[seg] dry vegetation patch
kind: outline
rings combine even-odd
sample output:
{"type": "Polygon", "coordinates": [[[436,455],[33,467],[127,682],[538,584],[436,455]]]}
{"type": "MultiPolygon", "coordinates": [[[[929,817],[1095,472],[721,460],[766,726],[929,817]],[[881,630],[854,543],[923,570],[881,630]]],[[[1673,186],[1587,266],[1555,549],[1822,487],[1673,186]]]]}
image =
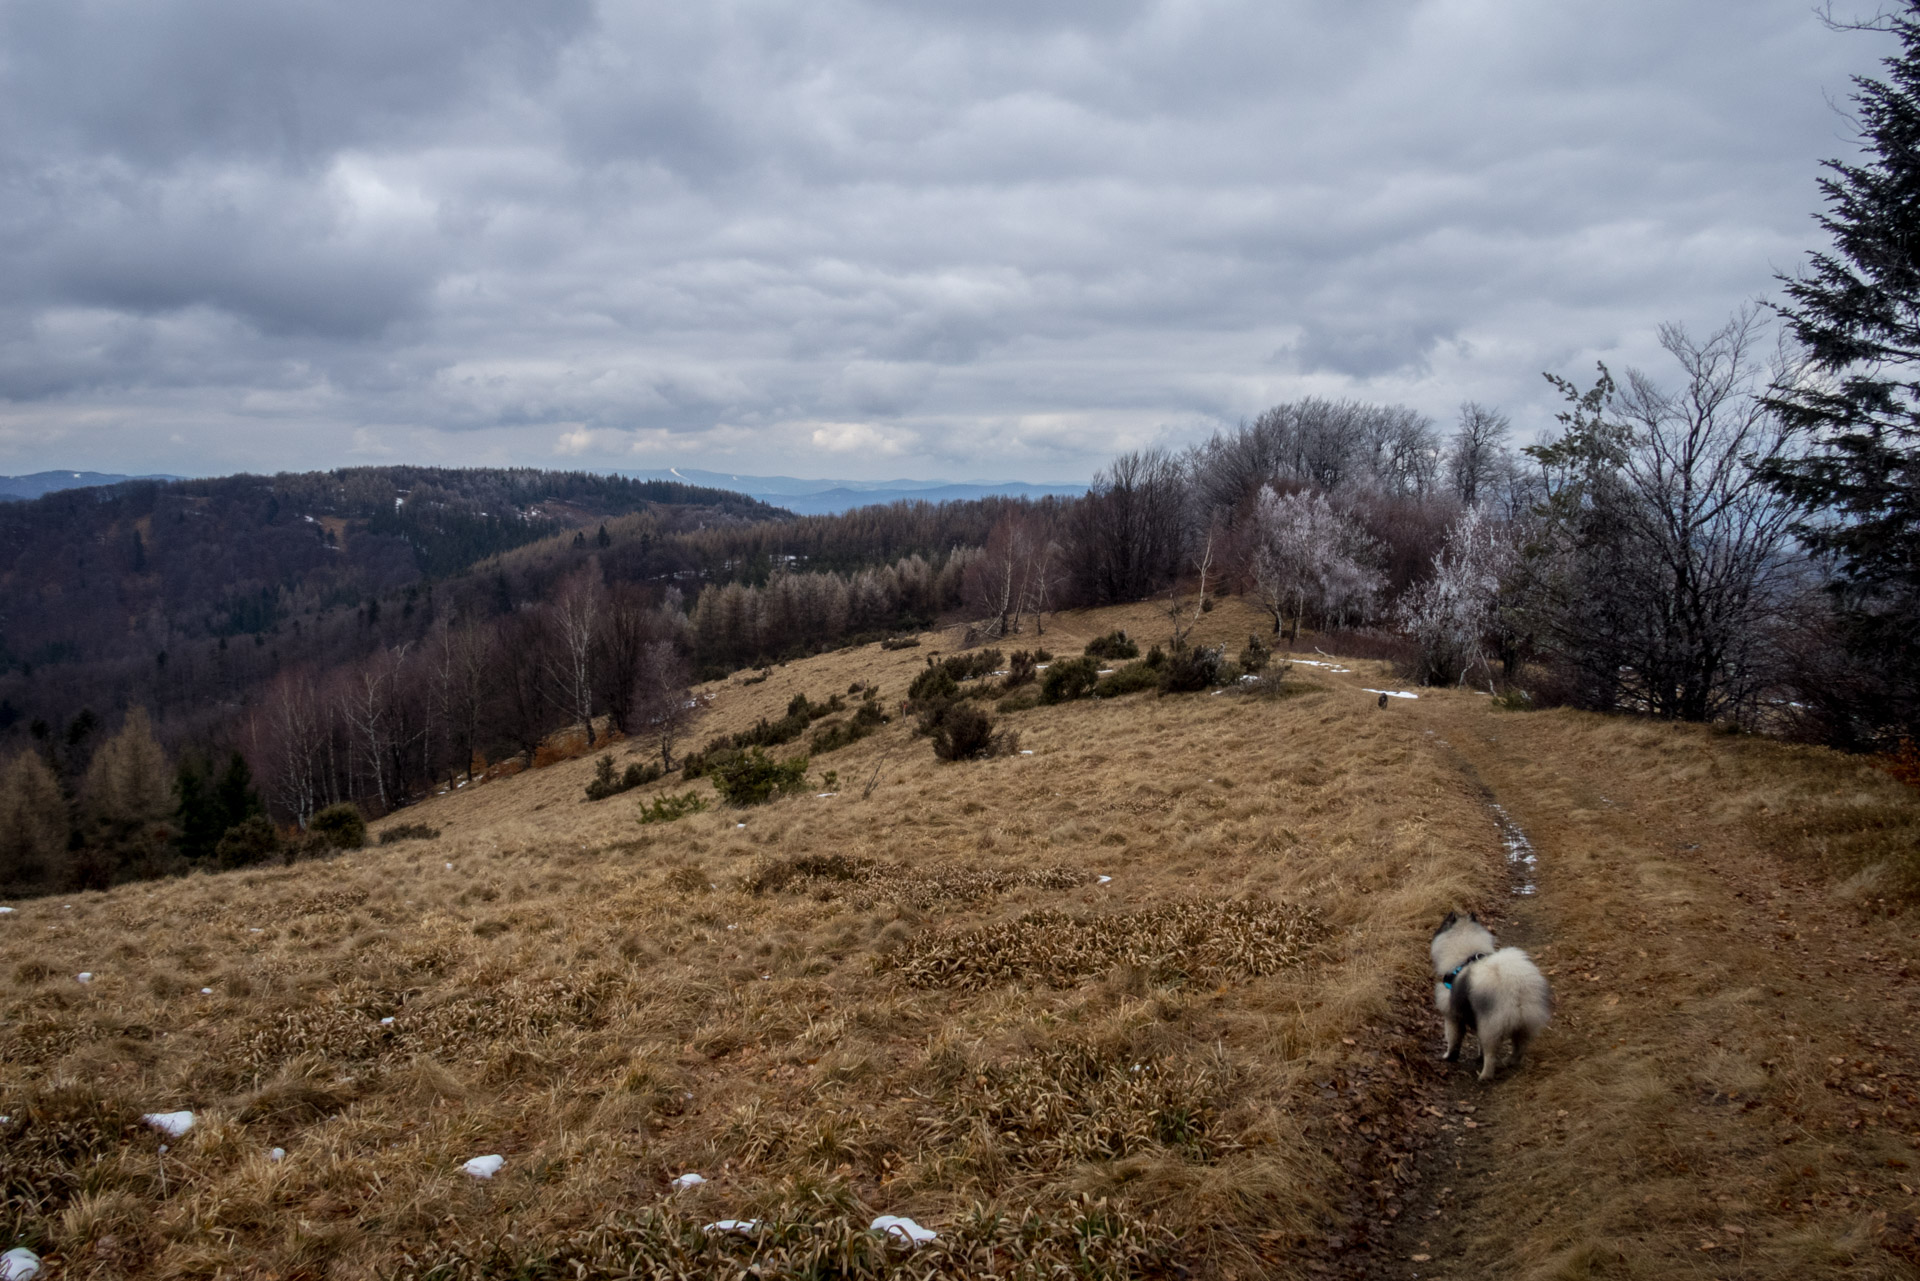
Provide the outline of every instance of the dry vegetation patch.
{"type": "MultiPolygon", "coordinates": [[[[840,790],[642,824],[641,807],[686,784],[673,777],[591,805],[579,801],[595,765],[585,757],[467,787],[390,818],[440,832],[283,869],[187,878],[28,904],[0,924],[0,1169],[15,1233],[68,1277],[707,1276],[1238,1276],[1296,1274],[1348,1220],[1345,1193],[1377,1174],[1351,1147],[1356,1080],[1381,1094],[1406,1074],[1397,994],[1420,991],[1423,940],[1440,911],[1497,889],[1502,867],[1479,803],[1408,725],[1331,686],[1294,700],[1140,694],[1016,712],[1026,755],[944,764],[902,718],[834,752],[840,790]],[[875,1213],[908,1214],[942,1235],[910,1254],[865,1231],[875,1213]],[[200,1120],[171,1141],[139,1125],[140,1113],[180,1108],[200,1120]],[[699,1231],[724,1218],[762,1220],[752,1240],[699,1231]],[[491,1181],[468,1179],[461,1163],[488,1152],[505,1158],[491,1181]],[[677,1193],[669,1180],[691,1170],[709,1182],[677,1193]]],[[[747,729],[805,694],[876,682],[892,707],[942,637],[901,652],[869,646],[772,669],[761,682],[720,684],[702,736],[747,729]]],[[[1051,618],[1042,644],[1064,654],[1118,626],[1152,640],[1154,609],[1051,618]]],[[[1196,639],[1240,644],[1255,623],[1234,601],[1220,604],[1196,639]]]]}
{"type": "Polygon", "coordinates": [[[880,964],[916,986],[980,989],[1011,983],[1045,982],[1055,987],[1067,987],[1125,965],[1157,983],[1250,978],[1275,974],[1305,961],[1310,947],[1324,932],[1319,915],[1313,908],[1271,902],[1214,900],[1150,906],[1132,911],[1083,916],[1045,909],[1026,913],[1011,921],[977,928],[941,931],[917,938],[880,964]]]}

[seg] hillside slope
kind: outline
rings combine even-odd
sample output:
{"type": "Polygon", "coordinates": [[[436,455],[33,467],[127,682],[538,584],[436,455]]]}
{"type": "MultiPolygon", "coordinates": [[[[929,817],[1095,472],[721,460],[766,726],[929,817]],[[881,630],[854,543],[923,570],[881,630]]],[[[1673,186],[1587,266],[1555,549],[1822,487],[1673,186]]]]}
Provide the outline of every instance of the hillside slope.
{"type": "MultiPolygon", "coordinates": [[[[1854,875],[1910,849],[1920,814],[1911,792],[1828,754],[1624,721],[1491,711],[1484,695],[1444,690],[1376,707],[1377,669],[1297,666],[1285,697],[1144,695],[1023,710],[1002,719],[1032,754],[945,765],[900,721],[812,764],[839,783],[761,807],[641,825],[638,808],[679,781],[585,804],[591,760],[575,760],[442,796],[387,820],[439,832],[318,863],[152,884],[24,905],[0,918],[0,1194],[12,1229],[74,1276],[699,1276],[758,1263],[764,1276],[802,1275],[819,1262],[942,1276],[1627,1275],[1908,1275],[1914,979],[1897,869],[1854,875]],[[1441,1064],[1424,968],[1427,933],[1456,904],[1500,915],[1555,975],[1560,1016],[1526,1067],[1484,1089],[1441,1064]],[[1518,896],[1490,793],[1534,839],[1536,894],[1518,896]],[[907,1257],[864,1231],[878,1213],[909,1215],[941,1238],[907,1257]],[[186,1107],[200,1120],[165,1152],[139,1114],[186,1107]],[[700,1230],[724,1218],[760,1221],[753,1238],[700,1230]],[[460,1172],[483,1153],[506,1159],[491,1181],[460,1172]]],[[[940,637],[915,650],[845,650],[718,686],[701,738],[873,681],[892,707],[940,637]]],[[[1151,638],[1164,623],[1148,606],[1055,618],[1040,642],[1063,656],[1118,624],[1151,638]]],[[[1232,601],[1204,617],[1202,637],[1240,642],[1256,620],[1232,601]]]]}

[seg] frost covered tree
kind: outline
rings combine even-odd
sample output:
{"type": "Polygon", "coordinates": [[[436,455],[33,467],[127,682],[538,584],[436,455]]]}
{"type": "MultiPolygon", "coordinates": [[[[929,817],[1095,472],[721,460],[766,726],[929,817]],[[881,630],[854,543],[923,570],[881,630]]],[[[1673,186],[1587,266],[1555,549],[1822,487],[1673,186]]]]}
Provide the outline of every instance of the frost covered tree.
{"type": "Polygon", "coordinates": [[[1364,615],[1382,586],[1379,574],[1371,567],[1378,551],[1356,521],[1333,506],[1324,493],[1305,491],[1283,496],[1269,488],[1260,493],[1254,511],[1250,571],[1259,601],[1272,618],[1276,636],[1291,619],[1291,637],[1297,637],[1302,618],[1311,615],[1321,620],[1346,621],[1364,615]]]}
{"type": "Polygon", "coordinates": [[[1435,561],[1432,576],[1409,592],[1400,605],[1400,623],[1421,647],[1421,683],[1451,685],[1465,682],[1477,667],[1491,683],[1492,669],[1488,657],[1499,621],[1502,579],[1513,559],[1510,538],[1478,506],[1468,506],[1451,528],[1435,561]]]}

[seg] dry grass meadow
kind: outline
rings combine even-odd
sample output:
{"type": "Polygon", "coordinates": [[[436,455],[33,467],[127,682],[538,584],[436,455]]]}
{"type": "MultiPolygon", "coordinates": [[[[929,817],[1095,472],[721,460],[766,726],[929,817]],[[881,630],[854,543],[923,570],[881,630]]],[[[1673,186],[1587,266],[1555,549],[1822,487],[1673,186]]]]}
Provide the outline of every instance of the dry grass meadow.
{"type": "MultiPolygon", "coordinates": [[[[0,924],[0,1199],[13,1237],[46,1255],[50,1277],[1036,1277],[1913,1275],[1915,992],[1910,916],[1916,796],[1856,761],[1694,730],[1490,708],[1485,694],[1438,692],[1376,708],[1385,669],[1355,660],[1348,671],[1296,665],[1282,696],[1138,694],[1012,713],[1024,755],[945,765],[902,719],[812,765],[836,790],[643,826],[638,808],[680,780],[586,804],[591,757],[488,782],[392,816],[441,833],[312,862],[21,903],[0,924]],[[1449,906],[1477,907],[1553,972],[1560,1014],[1526,1069],[1485,1089],[1440,1064],[1424,969],[1427,934],[1449,906]],[[1529,832],[1538,851],[1537,895],[1517,896],[1490,798],[1529,832]],[[875,1214],[908,1215],[941,1235],[912,1253],[865,1231],[875,1214]],[[181,1108],[199,1121],[178,1141],[144,1128],[140,1114],[181,1108]],[[505,1166],[488,1182],[464,1176],[462,1162],[497,1152],[505,1166]],[[752,1237],[701,1230],[725,1218],[759,1221],[752,1237]]],[[[696,741],[870,681],[893,708],[942,635],[913,650],[845,650],[720,684],[696,741]]],[[[1166,620],[1146,606],[1053,618],[1040,642],[1063,657],[1116,625],[1155,640],[1166,620]]],[[[1257,618],[1232,601],[1203,617],[1199,638],[1243,642],[1257,618]]]]}

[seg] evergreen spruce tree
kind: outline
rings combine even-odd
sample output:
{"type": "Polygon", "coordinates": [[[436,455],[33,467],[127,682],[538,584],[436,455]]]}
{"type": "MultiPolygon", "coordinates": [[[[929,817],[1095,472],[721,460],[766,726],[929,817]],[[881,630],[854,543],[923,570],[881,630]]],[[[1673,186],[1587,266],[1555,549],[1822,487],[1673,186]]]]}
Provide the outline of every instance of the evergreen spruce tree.
{"type": "Polygon", "coordinates": [[[1907,0],[1902,9],[1862,25],[1897,37],[1902,50],[1885,61],[1886,79],[1856,77],[1854,101],[1862,131],[1863,162],[1828,161],[1821,186],[1828,208],[1817,220],[1833,239],[1832,252],[1814,252],[1804,274],[1781,280],[1788,300],[1779,310],[1809,356],[1809,368],[1774,388],[1768,405],[1811,439],[1804,458],[1775,461],[1767,470],[1773,484],[1806,512],[1795,531],[1810,550],[1830,560],[1843,640],[1857,666],[1850,680],[1831,682],[1841,706],[1831,709],[1835,737],[1866,746],[1920,733],[1920,335],[1920,0],[1907,0]]]}

